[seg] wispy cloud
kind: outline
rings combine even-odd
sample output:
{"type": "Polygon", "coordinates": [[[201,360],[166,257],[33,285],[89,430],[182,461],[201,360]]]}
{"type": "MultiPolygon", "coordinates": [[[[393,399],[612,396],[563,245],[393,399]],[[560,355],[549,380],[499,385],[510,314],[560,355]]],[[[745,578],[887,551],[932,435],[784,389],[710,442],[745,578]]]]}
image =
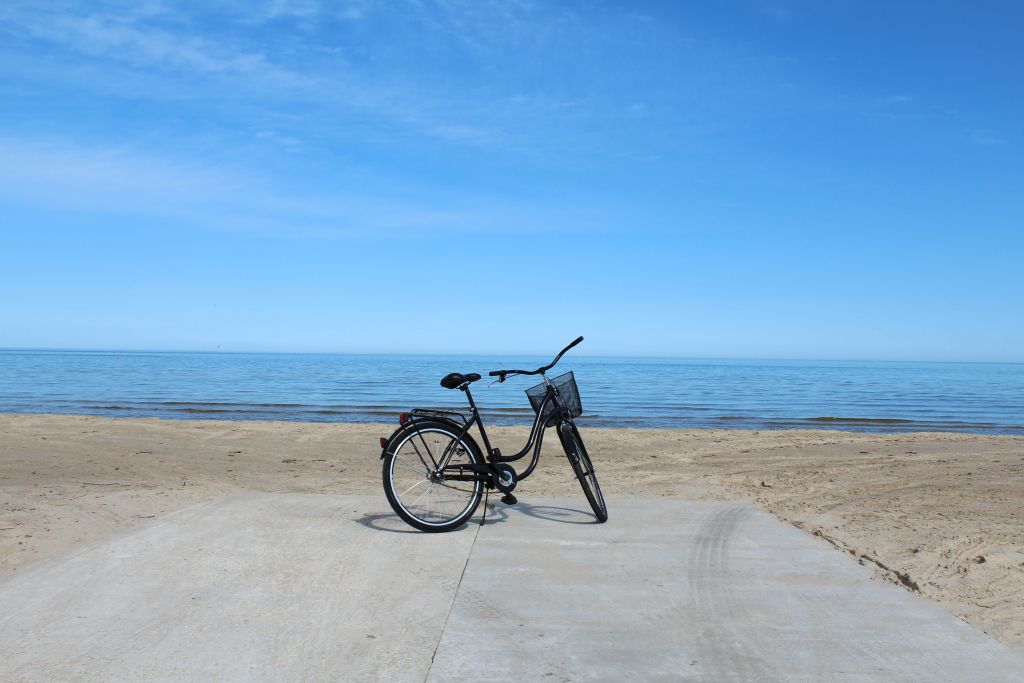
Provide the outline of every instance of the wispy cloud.
{"type": "Polygon", "coordinates": [[[883,102],[887,104],[898,105],[906,105],[914,102],[914,97],[907,94],[893,94],[883,98],[883,102]]]}
{"type": "Polygon", "coordinates": [[[760,14],[778,23],[790,23],[796,18],[797,14],[793,7],[777,2],[765,3],[760,6],[760,14]]]}
{"type": "Polygon", "coordinates": [[[42,7],[14,2],[0,9],[0,29],[14,41],[36,40],[79,54],[88,59],[41,62],[33,66],[37,76],[65,82],[69,68],[78,74],[77,88],[86,87],[91,60],[97,90],[121,89],[121,96],[133,100],[150,97],[207,102],[219,111],[245,101],[245,115],[269,116],[304,105],[304,115],[326,132],[344,126],[345,121],[373,116],[376,129],[389,126],[403,133],[446,143],[538,152],[557,147],[559,154],[591,148],[585,140],[591,134],[607,136],[604,121],[636,119],[629,95],[592,79],[597,70],[581,80],[571,65],[577,47],[597,38],[579,17],[564,9],[550,10],[525,3],[404,0],[399,6],[353,1],[342,3],[295,2],[227,3],[206,10],[220,29],[172,3],[103,3],[87,6],[56,2],[42,7]],[[569,69],[566,76],[576,92],[548,92],[518,72],[534,66],[539,53],[556,57],[549,71],[569,69]],[[386,40],[367,42],[362,28],[344,28],[386,19],[386,40]],[[586,104],[580,106],[555,112],[566,100],[586,104]],[[110,77],[121,69],[120,85],[110,77]],[[558,136],[544,130],[558,125],[558,136]],[[454,73],[446,67],[455,62],[460,66],[454,73]]]}
{"type": "Polygon", "coordinates": [[[199,207],[222,198],[244,194],[260,195],[254,180],[231,171],[188,161],[142,155],[126,147],[88,147],[58,140],[28,140],[0,138],[0,154],[6,161],[0,168],[0,195],[9,201],[31,204],[50,209],[59,209],[133,213],[144,211],[157,215],[164,211],[173,212],[183,207],[199,207]]]}
{"type": "Polygon", "coordinates": [[[166,16],[160,4],[142,3],[137,6],[130,5],[115,11],[81,13],[58,5],[49,11],[16,11],[17,5],[0,15],[0,19],[20,35],[42,40],[94,57],[101,57],[137,68],[183,70],[196,74],[248,74],[266,81],[285,83],[307,83],[307,79],[300,74],[280,67],[272,63],[263,52],[238,46],[223,38],[216,39],[191,32],[176,24],[169,24],[178,30],[151,25],[149,21],[166,16]]]}
{"type": "Polygon", "coordinates": [[[969,131],[970,140],[977,145],[986,146],[992,146],[1003,145],[1007,143],[1006,139],[997,132],[992,130],[979,128],[969,131]]]}
{"type": "Polygon", "coordinates": [[[258,53],[249,53],[218,46],[208,41],[190,36],[184,37],[161,30],[136,28],[130,24],[97,17],[77,17],[62,15],[50,23],[39,23],[31,26],[34,36],[68,43],[87,53],[106,55],[116,54],[118,59],[211,72],[228,71],[248,72],[269,67],[263,55],[258,53]]]}
{"type": "Polygon", "coordinates": [[[126,147],[104,148],[85,147],[57,140],[29,141],[0,138],[0,200],[5,203],[49,210],[136,218],[139,224],[175,225],[193,229],[237,230],[274,235],[292,235],[321,238],[376,235],[388,238],[411,234],[600,231],[614,228],[597,207],[578,209],[564,205],[531,204],[524,206],[490,196],[427,196],[417,200],[404,196],[403,187],[390,194],[365,190],[324,192],[286,187],[273,178],[225,165],[199,164],[192,160],[141,153],[126,147]]]}

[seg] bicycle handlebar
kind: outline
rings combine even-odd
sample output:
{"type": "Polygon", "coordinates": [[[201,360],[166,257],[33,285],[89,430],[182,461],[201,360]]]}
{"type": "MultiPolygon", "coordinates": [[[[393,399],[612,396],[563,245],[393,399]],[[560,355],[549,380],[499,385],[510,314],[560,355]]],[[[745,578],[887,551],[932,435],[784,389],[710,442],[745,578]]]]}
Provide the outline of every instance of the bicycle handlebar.
{"type": "Polygon", "coordinates": [[[580,336],[564,348],[554,359],[550,364],[540,367],[533,371],[517,370],[502,370],[490,371],[489,376],[499,377],[499,382],[503,382],[508,375],[537,375],[545,372],[554,366],[566,352],[580,343],[584,340],[584,336],[580,336]]]}

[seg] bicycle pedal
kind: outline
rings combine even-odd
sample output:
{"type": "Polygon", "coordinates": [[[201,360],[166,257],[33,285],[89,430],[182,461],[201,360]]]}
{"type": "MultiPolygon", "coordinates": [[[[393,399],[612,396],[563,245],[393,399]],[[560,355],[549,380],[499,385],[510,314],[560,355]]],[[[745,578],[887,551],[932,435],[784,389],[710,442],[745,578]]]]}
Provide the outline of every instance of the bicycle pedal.
{"type": "Polygon", "coordinates": [[[516,497],[512,493],[508,493],[501,497],[501,502],[502,502],[508,505],[514,505],[518,502],[516,497]]]}

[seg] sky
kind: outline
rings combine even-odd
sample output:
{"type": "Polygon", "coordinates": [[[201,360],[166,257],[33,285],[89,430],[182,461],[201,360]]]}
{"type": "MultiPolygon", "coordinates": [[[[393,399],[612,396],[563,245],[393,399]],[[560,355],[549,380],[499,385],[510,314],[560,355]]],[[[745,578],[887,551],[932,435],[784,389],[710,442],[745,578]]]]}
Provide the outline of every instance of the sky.
{"type": "Polygon", "coordinates": [[[589,355],[1024,362],[1024,81],[1024,6],[1015,2],[599,2],[388,1],[6,2],[0,4],[0,253],[0,348],[41,348],[548,354],[582,333],[589,355]]]}

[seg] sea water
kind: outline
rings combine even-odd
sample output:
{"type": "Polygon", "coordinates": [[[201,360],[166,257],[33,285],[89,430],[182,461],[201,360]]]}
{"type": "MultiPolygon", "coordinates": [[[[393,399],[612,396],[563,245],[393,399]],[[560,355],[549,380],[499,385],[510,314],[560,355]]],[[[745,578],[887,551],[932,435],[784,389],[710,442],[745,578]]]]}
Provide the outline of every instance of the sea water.
{"type": "MultiPolygon", "coordinates": [[[[472,385],[473,395],[491,423],[528,424],[533,414],[523,390],[537,383],[537,378],[514,378],[497,385],[485,373],[500,368],[532,369],[549,361],[549,357],[240,353],[128,352],[1,350],[0,355],[0,413],[68,413],[126,417],[362,422],[391,421],[400,412],[415,407],[465,407],[464,394],[439,387],[439,379],[449,372],[479,372],[485,378],[472,385]]],[[[999,434],[1024,434],[1024,364],[897,362],[739,360],[591,357],[569,353],[551,375],[573,370],[584,406],[581,425],[650,428],[828,428],[877,432],[951,430],[999,434]]]]}

